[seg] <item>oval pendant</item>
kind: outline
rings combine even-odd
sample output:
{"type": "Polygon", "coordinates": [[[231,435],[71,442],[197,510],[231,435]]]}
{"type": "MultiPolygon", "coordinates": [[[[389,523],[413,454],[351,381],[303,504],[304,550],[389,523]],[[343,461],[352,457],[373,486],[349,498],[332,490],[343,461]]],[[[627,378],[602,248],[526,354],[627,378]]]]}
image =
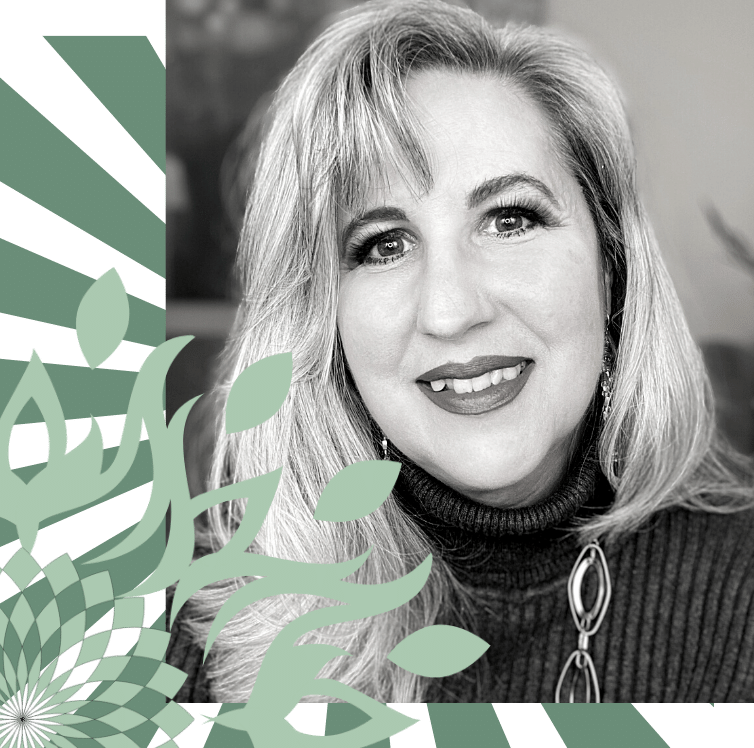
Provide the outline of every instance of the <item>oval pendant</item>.
{"type": "Polygon", "coordinates": [[[603,620],[611,598],[611,582],[606,560],[603,551],[597,543],[591,543],[583,549],[574,565],[569,579],[568,588],[569,604],[574,621],[580,633],[590,636],[596,633],[603,620]],[[590,610],[586,610],[583,603],[582,592],[585,576],[591,568],[596,572],[598,580],[598,587],[597,596],[590,610]]]}
{"type": "Polygon", "coordinates": [[[594,664],[590,654],[583,650],[575,650],[569,657],[560,676],[556,689],[555,702],[562,703],[561,697],[564,683],[566,683],[568,696],[567,703],[580,703],[576,699],[579,683],[584,682],[581,690],[584,694],[584,703],[600,703],[599,685],[594,664]]]}

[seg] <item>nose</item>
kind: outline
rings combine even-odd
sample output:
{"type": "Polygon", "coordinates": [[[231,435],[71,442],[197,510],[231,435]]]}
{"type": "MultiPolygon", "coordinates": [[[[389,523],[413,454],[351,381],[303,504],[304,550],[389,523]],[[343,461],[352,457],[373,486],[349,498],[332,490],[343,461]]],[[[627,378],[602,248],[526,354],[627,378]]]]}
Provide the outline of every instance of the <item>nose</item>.
{"type": "Polygon", "coordinates": [[[419,280],[417,328],[420,333],[448,340],[457,339],[473,328],[490,322],[494,316],[494,308],[486,292],[486,284],[489,280],[483,271],[463,249],[460,245],[447,245],[440,250],[427,252],[425,256],[425,266],[419,280]]]}

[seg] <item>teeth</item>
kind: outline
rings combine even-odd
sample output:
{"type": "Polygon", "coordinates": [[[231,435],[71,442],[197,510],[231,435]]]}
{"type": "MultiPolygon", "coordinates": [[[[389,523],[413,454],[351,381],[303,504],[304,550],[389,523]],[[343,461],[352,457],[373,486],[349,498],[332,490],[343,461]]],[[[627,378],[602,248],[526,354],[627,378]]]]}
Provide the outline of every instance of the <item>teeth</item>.
{"type": "Polygon", "coordinates": [[[457,394],[476,392],[486,389],[491,386],[497,385],[504,380],[509,381],[515,379],[525,368],[527,362],[522,362],[515,366],[502,369],[493,370],[473,379],[442,379],[429,382],[434,392],[439,392],[446,388],[454,390],[457,394]]]}
{"type": "Polygon", "coordinates": [[[491,376],[489,372],[477,377],[473,378],[471,381],[473,391],[476,392],[483,390],[491,386],[491,376]]]}
{"type": "Polygon", "coordinates": [[[473,389],[471,380],[465,379],[453,379],[453,388],[457,394],[466,393],[471,393],[473,389]]]}

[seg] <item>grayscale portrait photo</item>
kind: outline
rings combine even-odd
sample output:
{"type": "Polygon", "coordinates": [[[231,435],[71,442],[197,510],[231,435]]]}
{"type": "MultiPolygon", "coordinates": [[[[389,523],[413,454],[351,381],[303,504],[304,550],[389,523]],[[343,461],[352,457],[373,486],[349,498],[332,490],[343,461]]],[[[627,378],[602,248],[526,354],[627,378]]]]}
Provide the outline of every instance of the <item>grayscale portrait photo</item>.
{"type": "MultiPolygon", "coordinates": [[[[754,90],[752,86],[754,7],[748,2],[533,0],[371,0],[167,0],[168,336],[195,335],[171,369],[167,392],[168,416],[190,398],[205,393],[188,424],[185,451],[194,493],[282,470],[280,485],[250,551],[281,559],[329,565],[372,552],[349,580],[374,586],[399,579],[432,554],[432,572],[418,595],[392,611],[311,631],[299,643],[328,643],[352,654],[327,661],[319,675],[350,686],[380,702],[754,702],[754,90]],[[290,393],[278,413],[258,427],[229,435],[222,424],[225,399],[238,374],[260,359],[289,351],[294,365],[290,393]],[[457,625],[490,645],[473,665],[451,676],[431,678],[403,669],[384,656],[413,631],[434,624],[457,625]],[[368,459],[401,463],[393,492],[376,512],[349,522],[314,520],[318,496],[339,470],[368,459]]],[[[227,624],[201,663],[211,622],[230,595],[256,578],[244,577],[210,584],[181,607],[167,660],[189,674],[178,701],[245,702],[272,641],[286,623],[334,602],[314,595],[276,595],[245,607],[227,624]]],[[[197,524],[196,556],[216,552],[230,541],[246,511],[245,498],[214,506],[197,524]]]]}

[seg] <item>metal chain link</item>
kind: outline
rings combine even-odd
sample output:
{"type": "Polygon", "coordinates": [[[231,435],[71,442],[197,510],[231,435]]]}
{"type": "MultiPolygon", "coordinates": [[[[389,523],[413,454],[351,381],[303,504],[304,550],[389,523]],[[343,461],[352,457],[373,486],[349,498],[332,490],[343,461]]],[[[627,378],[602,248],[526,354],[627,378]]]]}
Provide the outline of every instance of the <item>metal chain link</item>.
{"type": "Polygon", "coordinates": [[[597,632],[603,620],[611,598],[611,583],[608,567],[603,551],[597,542],[593,541],[582,550],[573,567],[568,582],[568,595],[570,608],[578,633],[577,647],[568,658],[559,678],[555,695],[555,702],[560,703],[564,684],[570,673],[570,684],[568,688],[568,703],[574,703],[580,682],[584,681],[582,689],[587,703],[600,703],[600,690],[594,663],[588,651],[590,638],[597,632]],[[582,594],[585,576],[591,568],[597,573],[598,588],[595,602],[588,611],[584,606],[582,594]]]}

